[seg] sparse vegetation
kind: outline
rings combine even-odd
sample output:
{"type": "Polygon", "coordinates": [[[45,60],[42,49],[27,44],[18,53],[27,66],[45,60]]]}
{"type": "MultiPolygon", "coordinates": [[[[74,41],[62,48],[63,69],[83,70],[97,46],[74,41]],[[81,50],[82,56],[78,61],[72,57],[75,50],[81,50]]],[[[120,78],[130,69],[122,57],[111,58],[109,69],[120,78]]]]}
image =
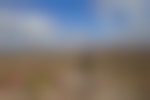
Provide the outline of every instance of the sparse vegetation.
{"type": "MultiPolygon", "coordinates": [[[[120,98],[130,98],[127,100],[137,100],[137,97],[142,99],[142,95],[141,91],[144,91],[146,83],[150,81],[149,79],[150,65],[150,57],[149,52],[93,52],[90,57],[91,57],[88,63],[90,62],[90,69],[87,73],[82,68],[84,65],[81,58],[82,57],[80,53],[70,54],[62,54],[61,56],[56,54],[34,54],[25,54],[15,55],[17,54],[11,55],[5,55],[1,56],[0,61],[0,93],[4,93],[5,90],[12,91],[20,92],[17,96],[23,95],[23,97],[17,100],[27,100],[31,99],[40,100],[73,100],[88,99],[82,96],[87,96],[89,100],[118,100],[120,98]],[[25,95],[27,99],[25,99],[25,95]]],[[[6,94],[8,97],[11,93],[7,92],[6,94]]],[[[5,97],[0,95],[0,99],[5,97]]],[[[1,99],[4,100],[13,100],[11,99],[1,99]]],[[[13,98],[16,100],[14,96],[13,98]]]]}

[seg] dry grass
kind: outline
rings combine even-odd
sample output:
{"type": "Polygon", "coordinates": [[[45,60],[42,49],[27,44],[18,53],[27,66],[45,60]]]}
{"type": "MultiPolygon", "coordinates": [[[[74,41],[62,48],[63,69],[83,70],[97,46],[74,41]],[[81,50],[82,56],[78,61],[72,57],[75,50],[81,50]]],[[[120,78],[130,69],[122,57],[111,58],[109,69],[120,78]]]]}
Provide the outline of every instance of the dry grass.
{"type": "Polygon", "coordinates": [[[126,52],[120,51],[100,51],[89,54],[88,59],[86,59],[82,53],[64,53],[60,54],[54,53],[18,53],[6,55],[1,53],[0,62],[0,100],[144,100],[148,99],[150,91],[150,52],[140,52],[130,51],[126,52]],[[87,71],[86,66],[90,67],[87,71]]]}

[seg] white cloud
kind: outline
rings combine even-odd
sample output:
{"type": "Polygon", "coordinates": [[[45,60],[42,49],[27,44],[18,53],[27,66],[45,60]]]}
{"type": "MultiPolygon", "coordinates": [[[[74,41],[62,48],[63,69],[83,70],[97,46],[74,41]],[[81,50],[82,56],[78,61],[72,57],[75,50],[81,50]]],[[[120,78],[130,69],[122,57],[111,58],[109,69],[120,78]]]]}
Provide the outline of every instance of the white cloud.
{"type": "Polygon", "coordinates": [[[0,46],[6,46],[11,47],[27,45],[40,46],[49,44],[50,41],[55,38],[56,28],[57,28],[55,19],[52,19],[51,16],[46,16],[45,14],[38,12],[23,11],[19,11],[8,9],[0,9],[0,46]]]}
{"type": "MultiPolygon", "coordinates": [[[[137,19],[138,18],[142,16],[143,15],[142,13],[144,9],[144,5],[145,1],[144,3],[145,0],[97,0],[95,1],[100,3],[96,3],[97,7],[96,5],[97,9],[97,12],[104,14],[109,14],[105,16],[109,16],[108,15],[112,16],[113,12],[116,10],[122,10],[123,12],[127,12],[127,13],[131,20],[137,19]]],[[[140,20],[135,20],[138,21],[140,20]]]]}
{"type": "Polygon", "coordinates": [[[55,21],[50,18],[45,17],[47,16],[43,16],[39,14],[29,14],[25,16],[21,19],[20,23],[21,21],[21,25],[20,29],[22,29],[27,36],[31,39],[32,42],[35,42],[40,44],[40,42],[43,43],[41,42],[45,43],[43,42],[48,42],[49,39],[53,39],[55,34],[54,34],[56,31],[56,27],[55,22],[52,21],[55,21]]]}
{"type": "Polygon", "coordinates": [[[150,24],[146,23],[149,22],[149,18],[147,16],[146,18],[146,13],[150,13],[150,12],[146,12],[147,8],[146,6],[150,5],[148,1],[144,0],[95,0],[95,12],[96,12],[98,17],[97,20],[101,20],[98,22],[102,25],[99,26],[103,28],[101,29],[107,29],[102,33],[105,34],[106,40],[107,42],[107,36],[109,36],[109,38],[117,42],[118,42],[122,41],[131,43],[131,41],[137,42],[141,41],[143,42],[145,38],[148,39],[150,39],[150,35],[149,37],[148,34],[150,31],[148,31],[148,26],[150,29],[150,24]],[[122,15],[126,17],[126,26],[122,27],[122,29],[121,30],[119,26],[115,26],[117,22],[115,21],[114,17],[113,17],[116,11],[122,11],[120,12],[124,14],[122,15]]]}

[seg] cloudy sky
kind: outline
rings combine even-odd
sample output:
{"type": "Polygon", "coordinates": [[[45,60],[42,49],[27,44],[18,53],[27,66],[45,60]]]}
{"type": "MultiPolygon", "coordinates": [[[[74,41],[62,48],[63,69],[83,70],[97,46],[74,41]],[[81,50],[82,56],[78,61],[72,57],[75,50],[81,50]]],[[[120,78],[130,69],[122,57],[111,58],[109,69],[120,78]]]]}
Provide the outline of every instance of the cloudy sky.
{"type": "Polygon", "coordinates": [[[150,4],[149,0],[1,0],[0,3],[0,46],[7,47],[11,47],[24,46],[29,45],[34,46],[38,45],[43,46],[48,46],[54,44],[58,44],[65,43],[63,44],[72,43],[80,44],[84,41],[89,42],[110,43],[114,42],[140,40],[142,41],[149,38],[150,26],[150,12],[148,9],[150,8],[150,4]]]}

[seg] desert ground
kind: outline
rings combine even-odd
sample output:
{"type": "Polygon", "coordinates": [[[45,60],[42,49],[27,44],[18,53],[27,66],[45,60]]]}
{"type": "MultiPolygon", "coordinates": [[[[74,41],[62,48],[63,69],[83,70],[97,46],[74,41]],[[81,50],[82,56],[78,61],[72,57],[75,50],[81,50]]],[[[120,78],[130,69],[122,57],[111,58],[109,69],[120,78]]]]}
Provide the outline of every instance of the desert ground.
{"type": "Polygon", "coordinates": [[[129,50],[125,51],[109,50],[94,50],[96,51],[86,53],[80,52],[65,52],[61,53],[55,52],[29,52],[5,53],[1,53],[0,60],[0,100],[149,100],[150,98],[150,51],[143,51],[129,50]]]}

